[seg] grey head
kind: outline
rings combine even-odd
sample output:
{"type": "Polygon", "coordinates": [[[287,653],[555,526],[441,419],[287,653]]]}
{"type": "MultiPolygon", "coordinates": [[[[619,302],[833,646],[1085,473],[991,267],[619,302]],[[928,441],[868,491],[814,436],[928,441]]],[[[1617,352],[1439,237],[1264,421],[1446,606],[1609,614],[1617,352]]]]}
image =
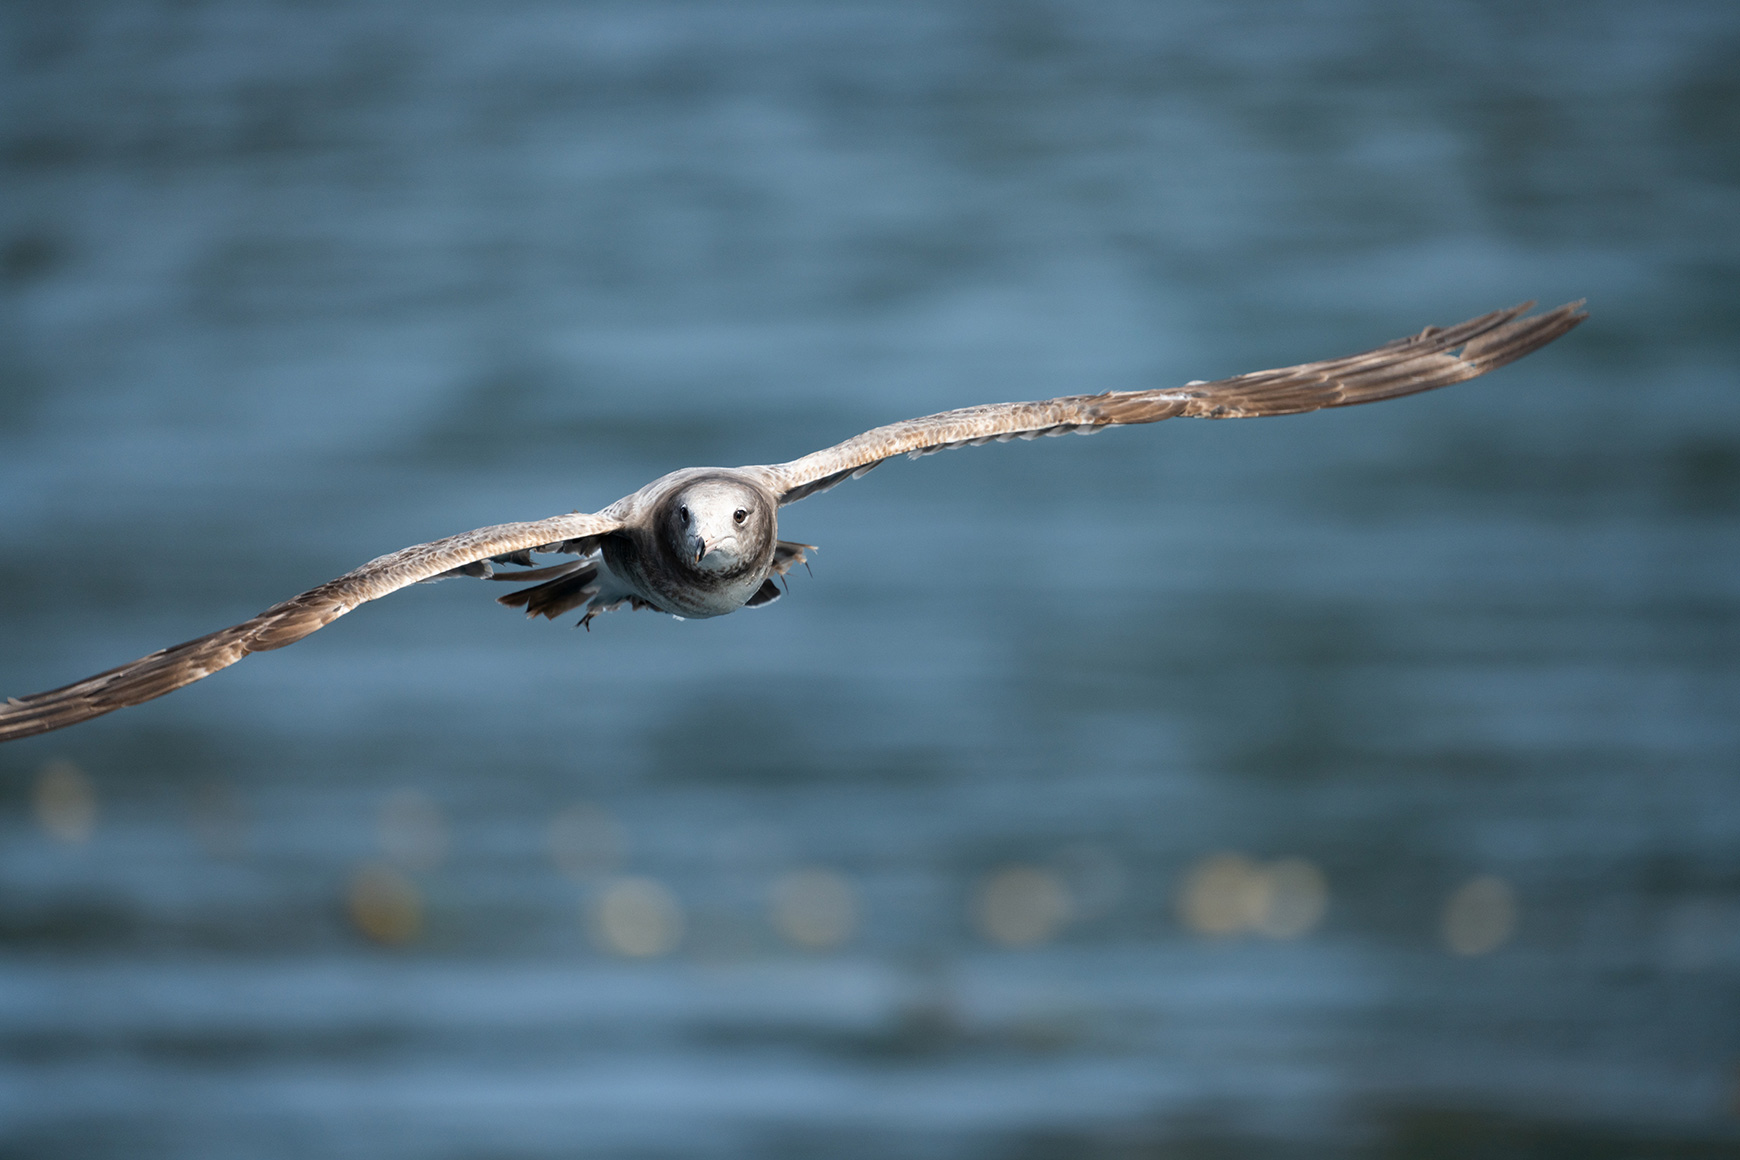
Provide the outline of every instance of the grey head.
{"type": "Polygon", "coordinates": [[[621,531],[605,538],[601,545],[607,567],[638,589],[641,596],[662,611],[687,618],[706,618],[736,611],[754,596],[768,577],[776,552],[778,496],[755,473],[719,468],[682,470],[657,480],[630,498],[632,513],[621,531]]]}

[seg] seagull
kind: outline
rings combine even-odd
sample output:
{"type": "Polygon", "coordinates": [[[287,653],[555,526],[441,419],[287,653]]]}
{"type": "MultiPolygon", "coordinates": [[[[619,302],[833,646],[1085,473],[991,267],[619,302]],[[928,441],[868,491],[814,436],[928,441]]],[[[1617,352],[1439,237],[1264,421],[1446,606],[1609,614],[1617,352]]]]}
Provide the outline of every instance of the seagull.
{"type": "Polygon", "coordinates": [[[629,606],[697,620],[770,604],[781,595],[780,580],[816,547],[778,540],[778,509],[860,477],[895,456],[919,457],[948,449],[1156,422],[1176,417],[1237,418],[1294,414],[1409,395],[1477,377],[1533,352],[1576,327],[1587,316],[1580,301],[1528,317],[1533,301],[1446,327],[1434,327],[1359,354],[1165,389],[1126,391],[970,407],[889,424],[787,463],[730,468],[692,467],[669,473],[601,510],[482,528],[392,552],[234,625],[60,688],[0,703],[0,742],[52,731],[169,693],[257,653],[288,646],[370,601],[416,583],[466,577],[526,584],[498,601],[550,619],[578,610],[582,626],[602,612],[629,606]],[[574,558],[539,567],[533,553],[574,558]]]}

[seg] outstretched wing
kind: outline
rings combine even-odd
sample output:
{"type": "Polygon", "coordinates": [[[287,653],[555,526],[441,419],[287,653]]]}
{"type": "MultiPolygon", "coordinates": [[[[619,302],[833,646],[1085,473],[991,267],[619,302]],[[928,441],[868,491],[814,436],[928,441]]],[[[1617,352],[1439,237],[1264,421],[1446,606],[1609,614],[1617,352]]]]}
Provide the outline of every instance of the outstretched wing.
{"type": "Polygon", "coordinates": [[[606,515],[576,513],[539,521],[497,525],[406,548],[378,558],[349,573],[285,601],[240,624],[161,651],[65,687],[0,703],[0,742],[56,729],[164,695],[232,664],[251,653],[280,648],[306,636],[366,602],[383,597],[409,584],[456,575],[487,575],[491,558],[528,563],[531,549],[587,554],[601,537],[621,525],[606,515]]]}
{"type": "Polygon", "coordinates": [[[1571,330],[1586,317],[1578,301],[1533,317],[1522,317],[1535,303],[1529,302],[1445,328],[1435,327],[1360,354],[1167,389],[1062,397],[1043,401],[976,406],[890,424],[791,462],[764,467],[784,505],[824,491],[849,478],[858,478],[886,459],[903,454],[915,457],[957,447],[1067,433],[1091,433],[1115,425],[1151,423],[1174,417],[1235,418],[1290,414],[1408,395],[1471,379],[1520,358],[1571,330]]]}

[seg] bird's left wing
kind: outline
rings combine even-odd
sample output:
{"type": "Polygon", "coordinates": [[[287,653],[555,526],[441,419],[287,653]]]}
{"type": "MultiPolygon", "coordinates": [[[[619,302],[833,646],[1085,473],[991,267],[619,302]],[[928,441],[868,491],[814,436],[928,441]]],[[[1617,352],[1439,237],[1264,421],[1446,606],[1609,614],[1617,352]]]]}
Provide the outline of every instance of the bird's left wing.
{"type": "Polygon", "coordinates": [[[295,642],[360,606],[411,584],[452,575],[488,575],[491,558],[528,563],[530,550],[585,554],[594,549],[597,539],[622,526],[608,511],[597,514],[575,513],[543,520],[493,526],[402,549],[272,607],[249,620],[58,689],[0,702],[0,741],[16,739],[59,728],[161,696],[237,662],[250,653],[276,649],[295,642]]]}
{"type": "Polygon", "coordinates": [[[1447,328],[1435,327],[1360,354],[1167,389],[1062,397],[1043,401],[976,406],[890,424],[791,462],[749,469],[763,472],[785,505],[865,474],[884,460],[903,454],[915,457],[958,447],[1068,433],[1090,433],[1115,425],[1151,423],[1174,417],[1229,418],[1290,414],[1407,395],[1471,379],[1524,356],[1571,330],[1586,317],[1579,301],[1532,317],[1523,317],[1534,303],[1493,312],[1447,328]]]}

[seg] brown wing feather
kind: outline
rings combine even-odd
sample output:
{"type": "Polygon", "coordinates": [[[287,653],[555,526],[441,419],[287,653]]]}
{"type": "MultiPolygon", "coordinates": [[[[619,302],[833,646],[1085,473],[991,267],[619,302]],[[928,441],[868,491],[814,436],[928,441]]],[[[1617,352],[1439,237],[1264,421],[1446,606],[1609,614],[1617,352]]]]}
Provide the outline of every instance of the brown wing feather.
{"type": "Polygon", "coordinates": [[[1525,319],[1532,302],[1443,328],[1433,327],[1360,354],[1167,389],[1064,397],[1041,401],[977,406],[890,424],[791,462],[760,468],[775,477],[782,504],[794,502],[866,473],[882,461],[904,453],[914,457],[956,447],[1073,432],[1091,433],[1115,425],[1151,423],[1174,417],[1227,418],[1290,414],[1375,401],[1424,391],[1477,377],[1536,350],[1577,326],[1585,317],[1580,301],[1525,319]]]}
{"type": "Polygon", "coordinates": [[[538,521],[497,525],[414,546],[378,558],[349,573],[277,605],[248,620],[64,687],[0,703],[0,742],[56,729],[161,696],[235,663],[248,654],[280,648],[306,636],[362,604],[419,581],[435,579],[489,558],[534,549],[584,551],[588,541],[621,526],[613,518],[577,513],[538,521]]]}

